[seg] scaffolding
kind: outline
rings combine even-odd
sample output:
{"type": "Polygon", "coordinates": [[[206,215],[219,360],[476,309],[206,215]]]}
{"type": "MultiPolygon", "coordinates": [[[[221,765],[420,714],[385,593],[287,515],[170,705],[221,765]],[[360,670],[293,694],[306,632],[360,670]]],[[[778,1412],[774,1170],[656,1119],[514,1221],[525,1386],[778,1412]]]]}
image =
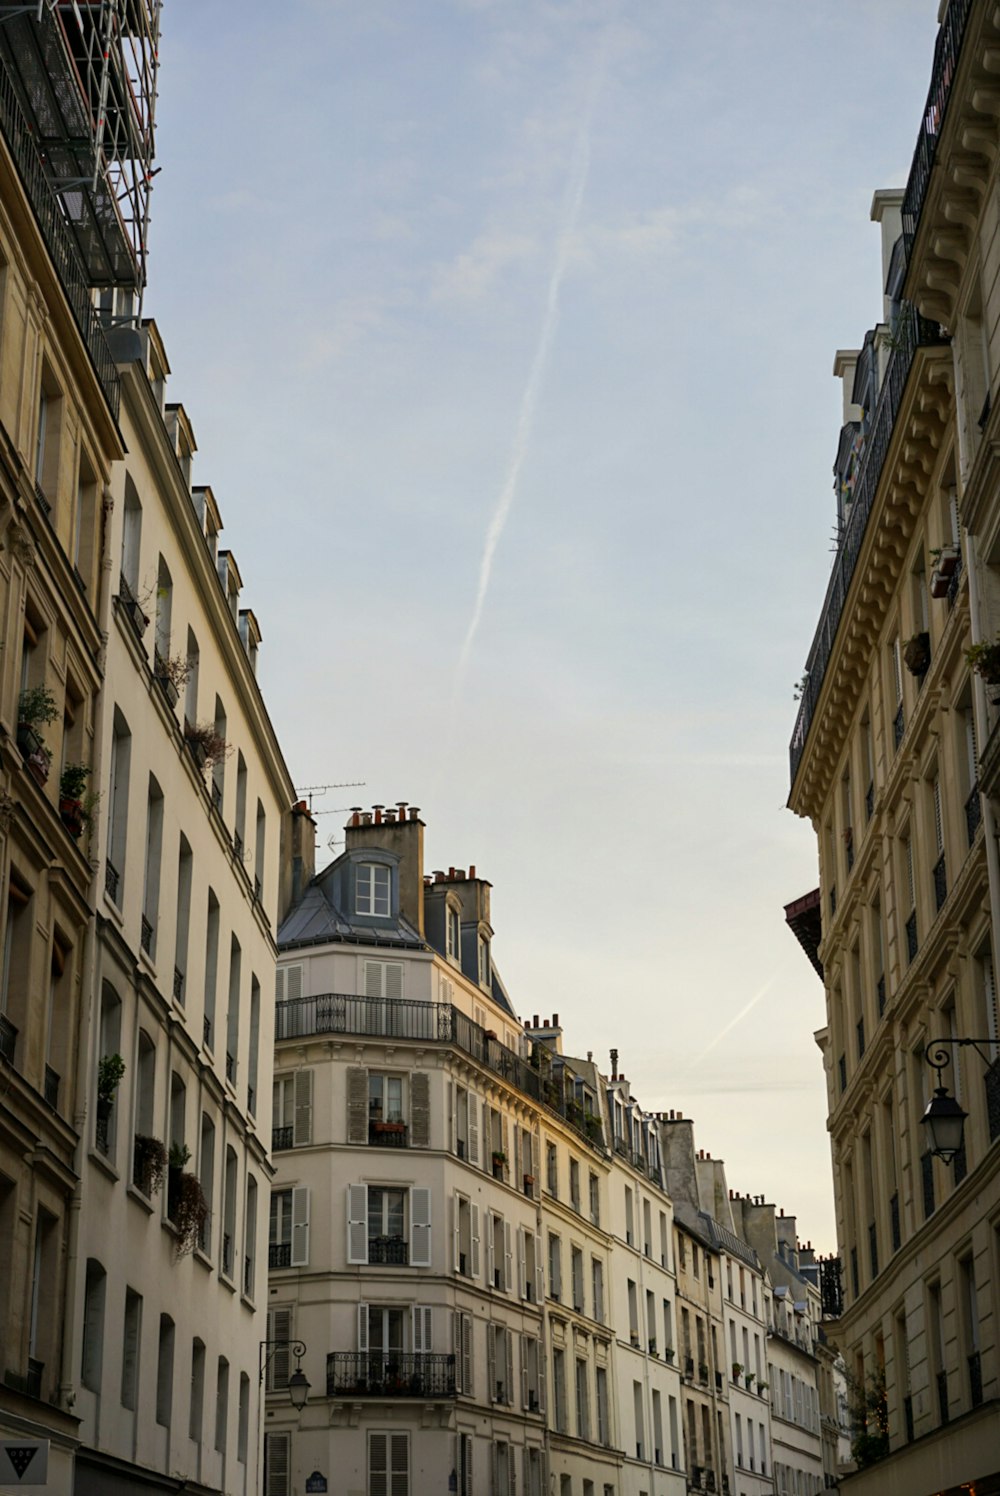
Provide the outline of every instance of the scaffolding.
{"type": "Polygon", "coordinates": [[[8,0],[0,0],[0,55],[49,186],[75,243],[88,286],[124,296],[101,298],[104,305],[126,306],[129,315],[137,315],[145,282],[152,169],[161,0],[8,0]]]}

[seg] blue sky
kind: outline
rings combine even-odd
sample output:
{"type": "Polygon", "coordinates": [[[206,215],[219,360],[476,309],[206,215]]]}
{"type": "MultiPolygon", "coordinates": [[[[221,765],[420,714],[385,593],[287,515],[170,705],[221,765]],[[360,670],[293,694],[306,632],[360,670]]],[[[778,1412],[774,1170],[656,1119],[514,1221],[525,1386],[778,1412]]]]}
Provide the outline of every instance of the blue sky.
{"type": "MultiPolygon", "coordinates": [[[[824,1249],[834,1245],[822,1068],[811,1034],[825,1020],[821,986],[784,925],[782,907],[817,882],[813,833],[784,809],[793,702],[828,576],[840,394],[831,372],[834,349],[856,346],[881,311],[878,230],[867,220],[873,190],[905,182],[929,74],[935,29],[934,0],[680,4],[677,0],[294,0],[168,4],[164,12],[147,313],[157,317],[173,368],[169,398],[184,401],[200,444],[194,481],[212,484],[262,632],[261,680],[295,782],[366,781],[316,800],[316,809],[406,798],[424,811],[429,867],[472,864],[494,884],[495,956],[520,1013],[561,1014],[569,1053],[618,1051],[641,1103],[694,1115],[698,1145],[725,1159],[731,1186],[775,1200],[824,1249]],[[457,668],[473,614],[485,540],[521,431],[520,468],[464,675],[457,668]],[[556,307],[534,398],[524,405],[557,275],[556,307]]],[[[321,843],[342,834],[343,814],[320,816],[321,843]]]]}

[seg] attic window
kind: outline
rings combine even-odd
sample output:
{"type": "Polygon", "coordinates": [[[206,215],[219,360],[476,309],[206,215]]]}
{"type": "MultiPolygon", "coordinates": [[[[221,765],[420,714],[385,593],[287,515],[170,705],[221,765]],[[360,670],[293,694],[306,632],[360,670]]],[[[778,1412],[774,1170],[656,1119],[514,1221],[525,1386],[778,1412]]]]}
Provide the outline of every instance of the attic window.
{"type": "Polygon", "coordinates": [[[356,877],[356,893],[355,910],[356,914],[390,917],[390,898],[391,878],[390,869],[384,865],[363,863],[358,866],[356,877]]]}
{"type": "Polygon", "coordinates": [[[457,962],[460,960],[460,914],[457,908],[449,904],[446,910],[446,952],[447,956],[457,962]]]}
{"type": "Polygon", "coordinates": [[[478,942],[478,976],[479,984],[484,987],[490,987],[490,952],[489,941],[481,935],[478,942]]]}

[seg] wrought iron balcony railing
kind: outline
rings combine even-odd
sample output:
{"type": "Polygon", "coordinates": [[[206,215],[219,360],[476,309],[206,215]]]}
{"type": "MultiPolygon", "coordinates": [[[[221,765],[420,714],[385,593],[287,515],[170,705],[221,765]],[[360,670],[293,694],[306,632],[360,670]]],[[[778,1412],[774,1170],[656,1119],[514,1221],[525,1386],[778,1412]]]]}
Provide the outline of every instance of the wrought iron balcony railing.
{"type": "Polygon", "coordinates": [[[289,1149],[294,1146],[294,1125],[285,1125],[272,1128],[272,1151],[280,1151],[289,1149]]]}
{"type": "Polygon", "coordinates": [[[929,89],[902,205],[902,222],[905,248],[908,257],[916,234],[925,200],[935,155],[950,96],[972,0],[950,0],[937,37],[929,89]]]}
{"type": "Polygon", "coordinates": [[[18,1030],[4,1015],[0,1014],[0,1056],[9,1063],[13,1065],[14,1061],[18,1030]]]}
{"type": "Polygon", "coordinates": [[[271,1243],[268,1250],[268,1263],[269,1269],[288,1268],[291,1264],[291,1243],[271,1243]]]}
{"type": "Polygon", "coordinates": [[[334,1352],[327,1355],[327,1395],[331,1397],[345,1396],[387,1398],[450,1398],[456,1395],[455,1355],[412,1353],[389,1351],[364,1352],[334,1352]]]}
{"type": "MultiPolygon", "coordinates": [[[[808,656],[799,711],[790,746],[790,770],[793,783],[798,770],[859,556],[894,428],[917,349],[944,342],[939,327],[920,318],[915,309],[904,303],[863,453],[850,510],[838,548],[819,622],[808,656]]],[[[893,728],[897,747],[902,738],[905,723],[901,708],[893,728]]]]}
{"type": "MultiPolygon", "coordinates": [[[[558,1113],[592,1146],[603,1147],[603,1131],[600,1119],[579,1110],[570,1086],[549,1076],[507,1047],[453,1005],[406,999],[378,999],[346,994],[323,994],[277,1002],[275,1014],[275,1036],[277,1041],[327,1033],[372,1036],[443,1043],[453,1045],[527,1095],[558,1113]]],[[[629,1158],[628,1144],[623,1142],[620,1150],[629,1158]]]]}
{"type": "Polygon", "coordinates": [[[971,848],[982,819],[981,805],[978,781],[973,787],[965,803],[965,813],[968,843],[971,848]]]}

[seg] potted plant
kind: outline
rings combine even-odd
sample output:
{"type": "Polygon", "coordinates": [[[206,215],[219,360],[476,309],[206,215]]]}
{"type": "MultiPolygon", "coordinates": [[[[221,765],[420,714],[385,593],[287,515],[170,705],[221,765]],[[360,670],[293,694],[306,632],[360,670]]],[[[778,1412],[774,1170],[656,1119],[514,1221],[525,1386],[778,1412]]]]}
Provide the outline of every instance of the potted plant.
{"type": "Polygon", "coordinates": [[[664,1359],[669,1363],[673,1362],[675,1353],[674,1348],[668,1346],[664,1351],[664,1359]]]}
{"type": "Polygon", "coordinates": [[[758,1382],[758,1391],[762,1396],[767,1391],[769,1384],[765,1379],[758,1382]]]}
{"type": "Polygon", "coordinates": [[[916,676],[921,677],[926,673],[931,661],[930,639],[928,631],[917,632],[907,640],[903,648],[902,654],[904,663],[909,671],[916,676]]]}
{"type": "Polygon", "coordinates": [[[168,1155],[162,1141],[154,1137],[137,1134],[134,1141],[133,1183],[149,1198],[161,1188],[168,1161],[168,1155]]]}
{"type": "Polygon", "coordinates": [[[495,1150],[492,1154],[492,1162],[493,1174],[495,1178],[502,1178],[507,1164],[507,1156],[503,1151],[495,1150]]]}
{"type": "Polygon", "coordinates": [[[750,1390],[755,1379],[755,1373],[751,1371],[746,1373],[745,1378],[745,1385],[748,1390],[750,1390]]]}
{"type": "Polygon", "coordinates": [[[185,1145],[173,1143],[168,1154],[168,1191],[167,1214],[177,1233],[175,1251],[177,1258],[185,1255],[201,1242],[209,1211],[200,1180],[185,1167],[190,1158],[190,1151],[185,1145]]]}
{"type": "Polygon", "coordinates": [[[701,1381],[707,1382],[709,1374],[709,1368],[707,1363],[701,1362],[699,1364],[699,1376],[701,1381]]]}
{"type": "Polygon", "coordinates": [[[949,544],[942,547],[932,548],[929,553],[934,570],[944,578],[949,579],[953,576],[958,567],[960,556],[959,548],[953,544],[949,544]]]}
{"type": "Polygon", "coordinates": [[[734,1361],[732,1365],[732,1379],[735,1383],[739,1378],[743,1372],[743,1364],[738,1362],[734,1361]]]}
{"type": "Polygon", "coordinates": [[[59,794],[60,792],[59,811],[64,824],[75,839],[79,839],[82,833],[85,817],[83,798],[87,779],[91,772],[90,766],[83,764],[66,764],[60,777],[59,794]]]}
{"type": "Polygon", "coordinates": [[[154,677],[164,693],[171,707],[176,706],[181,688],[186,684],[192,669],[192,662],[190,657],[163,655],[158,650],[154,650],[154,660],[153,671],[154,677]]]}
{"type": "Polygon", "coordinates": [[[523,1181],[524,1193],[527,1195],[533,1195],[536,1178],[533,1174],[525,1173],[523,1176],[523,1181]]]}
{"type": "Polygon", "coordinates": [[[200,768],[215,764],[226,757],[230,750],[225,737],[218,733],[213,724],[192,724],[185,721],[184,734],[192,755],[200,768]]]}
{"type": "Polygon", "coordinates": [[[989,685],[1000,685],[1000,640],[971,645],[966,652],[966,660],[970,667],[989,685]]]}
{"type": "Polygon", "coordinates": [[[39,727],[53,723],[58,718],[58,711],[53,693],[44,684],[22,689],[18,699],[16,741],[29,770],[41,787],[47,781],[51,760],[51,752],[45,745],[39,731],[39,727]]]}
{"type": "Polygon", "coordinates": [[[100,1114],[102,1106],[106,1108],[106,1115],[109,1115],[116,1091],[126,1071],[126,1065],[121,1055],[117,1053],[102,1055],[98,1063],[97,1078],[97,1091],[98,1113],[100,1114]]]}

